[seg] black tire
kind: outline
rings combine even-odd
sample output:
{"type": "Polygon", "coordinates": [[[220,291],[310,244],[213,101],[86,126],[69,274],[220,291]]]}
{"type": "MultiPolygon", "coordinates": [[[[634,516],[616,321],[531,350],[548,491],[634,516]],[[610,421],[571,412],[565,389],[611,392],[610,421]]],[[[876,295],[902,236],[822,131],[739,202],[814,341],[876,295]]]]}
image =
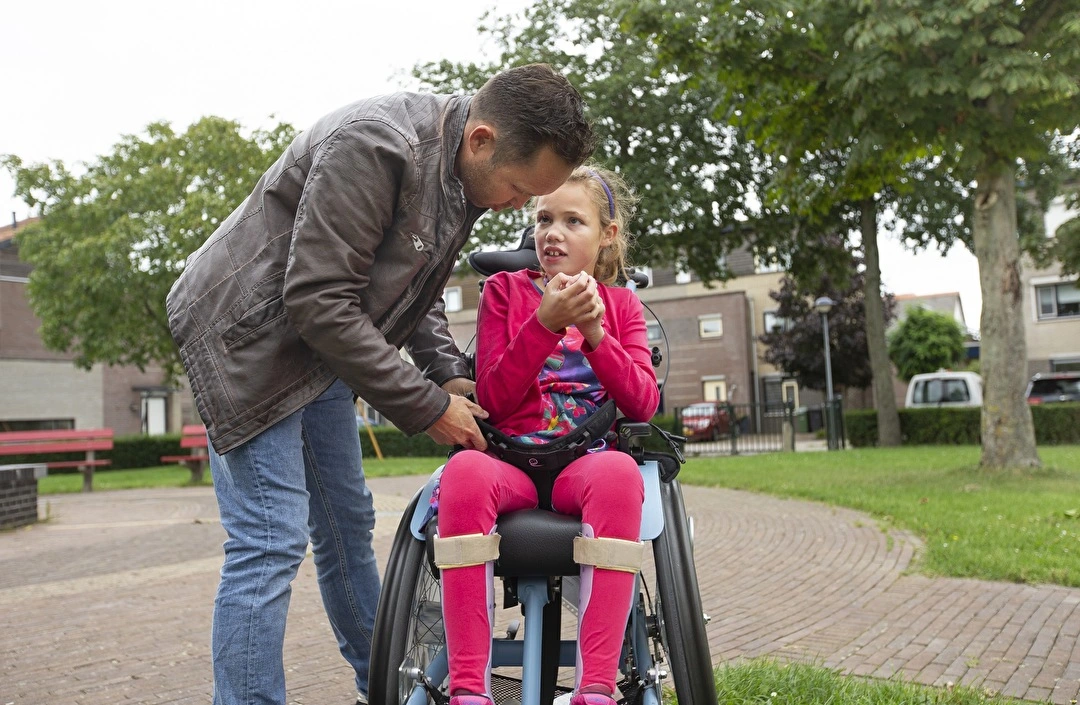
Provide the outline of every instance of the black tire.
{"type": "Polygon", "coordinates": [[[657,594],[656,614],[660,622],[660,632],[668,670],[673,679],[678,702],[687,705],[711,705],[717,702],[714,676],[695,566],[689,520],[686,515],[680,486],[677,480],[661,484],[661,495],[665,524],[663,532],[653,542],[654,560],[656,567],[657,594]],[[668,566],[666,571],[659,566],[668,566]]]}
{"type": "Polygon", "coordinates": [[[400,671],[402,666],[416,666],[423,670],[445,645],[442,627],[441,593],[437,577],[427,559],[425,543],[412,536],[409,526],[418,497],[411,502],[402,519],[395,537],[383,583],[374,626],[369,681],[369,702],[373,705],[401,705],[416,684],[400,671]]]}

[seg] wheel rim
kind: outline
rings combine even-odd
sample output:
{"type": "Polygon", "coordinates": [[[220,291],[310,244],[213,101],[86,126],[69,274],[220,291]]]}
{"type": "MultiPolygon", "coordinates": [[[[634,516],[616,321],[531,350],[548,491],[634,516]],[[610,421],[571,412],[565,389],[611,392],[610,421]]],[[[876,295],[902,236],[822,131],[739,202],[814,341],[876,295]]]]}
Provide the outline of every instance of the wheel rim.
{"type": "Polygon", "coordinates": [[[442,618],[441,593],[439,584],[425,560],[417,579],[408,626],[408,640],[403,660],[399,668],[398,689],[398,702],[404,702],[417,683],[406,673],[412,668],[425,672],[443,648],[445,642],[442,618]]]}

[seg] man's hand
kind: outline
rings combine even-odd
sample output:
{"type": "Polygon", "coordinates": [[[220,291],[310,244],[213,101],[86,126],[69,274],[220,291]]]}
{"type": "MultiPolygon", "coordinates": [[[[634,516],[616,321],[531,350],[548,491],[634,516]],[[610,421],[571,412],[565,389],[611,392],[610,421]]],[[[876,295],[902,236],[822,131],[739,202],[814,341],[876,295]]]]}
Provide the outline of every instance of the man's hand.
{"type": "Polygon", "coordinates": [[[474,380],[462,377],[457,378],[453,378],[441,385],[442,389],[452,395],[475,398],[474,395],[476,385],[474,380]]]}
{"type": "Polygon", "coordinates": [[[450,399],[450,405],[444,413],[426,432],[437,443],[445,445],[460,445],[464,447],[481,451],[486,450],[487,443],[473,417],[488,418],[488,413],[478,405],[462,396],[451,394],[450,399]]]}

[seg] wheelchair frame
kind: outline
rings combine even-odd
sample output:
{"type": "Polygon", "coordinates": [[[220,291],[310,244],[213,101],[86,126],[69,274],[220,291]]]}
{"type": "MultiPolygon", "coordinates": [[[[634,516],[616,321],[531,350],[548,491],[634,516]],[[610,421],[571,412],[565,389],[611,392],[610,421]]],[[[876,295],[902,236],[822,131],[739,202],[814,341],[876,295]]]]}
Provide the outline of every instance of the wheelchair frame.
{"type": "MultiPolygon", "coordinates": [[[[655,571],[655,591],[640,571],[624,642],[618,685],[624,705],[661,705],[670,701],[667,679],[671,675],[679,703],[716,703],[715,685],[693,556],[693,522],[686,515],[678,479],[660,480],[656,461],[646,461],[639,466],[645,476],[646,492],[642,538],[651,541],[655,571]]],[[[442,627],[442,610],[438,576],[430,555],[430,534],[423,520],[435,475],[413,498],[398,527],[385,576],[373,636],[369,698],[372,705],[441,705],[449,699],[445,690],[448,666],[442,627]]],[[[575,666],[577,641],[560,639],[563,580],[566,576],[501,575],[511,603],[520,602],[526,630],[522,639],[493,637],[492,667],[522,667],[520,691],[512,679],[492,675],[493,695],[497,705],[517,699],[522,705],[547,705],[556,697],[558,668],[575,666]]],[[[574,532],[580,529],[580,520],[537,509],[500,517],[500,533],[508,533],[503,522],[516,514],[549,515],[543,521],[572,522],[574,532]]]]}
{"type": "MultiPolygon", "coordinates": [[[[675,476],[683,457],[664,456],[670,470],[662,473],[656,459],[648,460],[634,439],[652,432],[649,423],[625,424],[618,426],[620,450],[636,458],[645,480],[646,498],[642,516],[642,539],[651,541],[656,585],[651,584],[640,570],[623,643],[617,686],[620,705],[667,705],[673,691],[681,705],[714,705],[717,701],[712,664],[693,555],[693,521],[686,515],[681,486],[675,476]]],[[[441,467],[413,498],[399,523],[386,570],[374,627],[368,694],[371,705],[444,705],[448,702],[448,663],[442,627],[441,593],[432,551],[433,522],[428,522],[428,501],[441,467]]],[[[505,608],[520,604],[525,624],[523,639],[517,641],[518,622],[512,623],[505,638],[492,636],[492,668],[521,667],[521,681],[492,673],[492,697],[496,704],[549,705],[567,689],[558,687],[558,668],[576,666],[577,641],[561,639],[563,589],[577,568],[571,564],[554,574],[537,575],[517,557],[506,556],[516,546],[535,546],[537,537],[526,532],[538,530],[547,540],[553,527],[571,537],[580,533],[580,519],[536,508],[499,516],[499,532],[504,538],[494,574],[503,578],[505,608]],[[515,537],[516,516],[532,524],[524,533],[515,537]],[[517,563],[517,570],[501,570],[502,563],[517,563]]],[[[525,228],[513,259],[476,261],[477,252],[468,259],[475,270],[486,276],[499,269],[520,268],[531,237],[531,228],[525,228]]],[[[566,543],[562,562],[572,564],[572,543],[566,543]]],[[[660,361],[654,350],[654,366],[660,361]]]]}

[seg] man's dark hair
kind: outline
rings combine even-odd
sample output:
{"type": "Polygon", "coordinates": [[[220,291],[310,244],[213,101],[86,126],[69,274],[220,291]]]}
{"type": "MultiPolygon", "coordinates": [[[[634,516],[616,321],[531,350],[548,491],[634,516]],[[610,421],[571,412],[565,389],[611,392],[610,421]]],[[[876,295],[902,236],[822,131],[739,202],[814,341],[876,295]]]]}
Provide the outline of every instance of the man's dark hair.
{"type": "Polygon", "coordinates": [[[584,106],[581,96],[565,77],[554,71],[550,65],[537,63],[512,68],[494,75],[475,95],[470,106],[470,117],[489,122],[498,130],[493,164],[529,160],[544,146],[550,146],[557,155],[573,167],[580,165],[591,155],[595,147],[595,137],[590,125],[584,116],[584,106]]]}

